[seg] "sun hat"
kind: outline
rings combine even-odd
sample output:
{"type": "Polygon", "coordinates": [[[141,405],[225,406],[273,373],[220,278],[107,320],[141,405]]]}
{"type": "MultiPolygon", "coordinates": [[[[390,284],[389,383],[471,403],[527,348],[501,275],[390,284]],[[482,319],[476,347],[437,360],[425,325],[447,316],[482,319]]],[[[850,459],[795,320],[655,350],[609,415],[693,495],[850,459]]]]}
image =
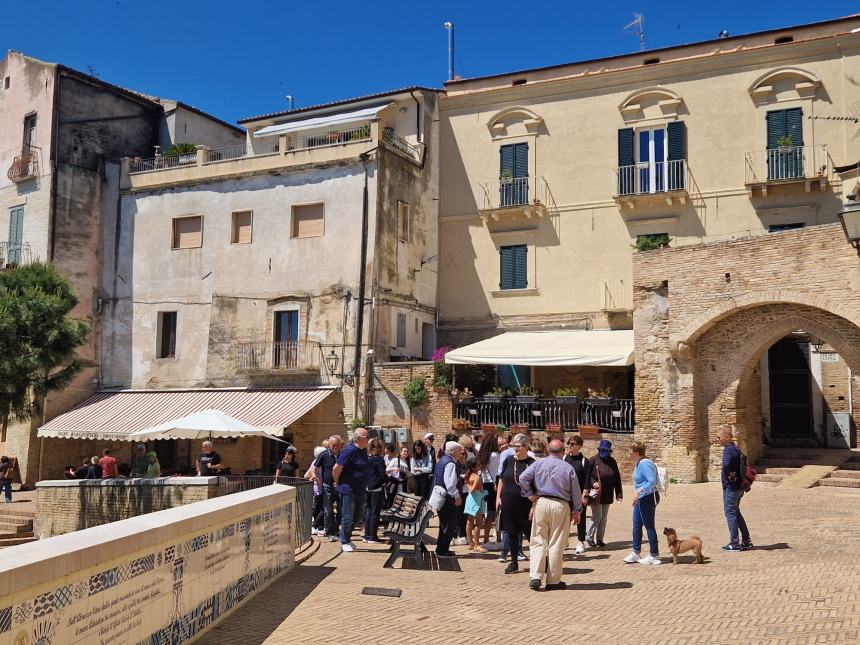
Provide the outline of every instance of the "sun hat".
{"type": "Polygon", "coordinates": [[[424,439],[434,439],[435,437],[435,436],[432,432],[428,432],[424,435],[424,439]]]}

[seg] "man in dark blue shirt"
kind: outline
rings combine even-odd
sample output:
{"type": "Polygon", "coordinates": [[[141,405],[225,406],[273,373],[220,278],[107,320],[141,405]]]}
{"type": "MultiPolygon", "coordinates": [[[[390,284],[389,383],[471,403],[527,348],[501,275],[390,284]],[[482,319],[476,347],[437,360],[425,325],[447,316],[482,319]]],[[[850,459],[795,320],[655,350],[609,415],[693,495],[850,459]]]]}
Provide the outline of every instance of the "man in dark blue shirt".
{"type": "Polygon", "coordinates": [[[754,548],[751,541],[747,525],[744,518],[739,509],[739,503],[744,494],[743,485],[744,466],[741,453],[734,443],[731,429],[723,428],[718,435],[718,444],[724,447],[721,477],[723,492],[724,511],[728,525],[730,542],[723,547],[723,551],[736,552],[750,550],[754,548]],[[741,542],[737,541],[739,530],[741,535],[741,542]]]}
{"type": "Polygon", "coordinates": [[[333,477],[333,468],[337,462],[337,458],[341,451],[343,439],[338,435],[332,435],[329,440],[328,449],[321,453],[314,462],[314,466],[322,471],[320,481],[323,499],[324,524],[326,536],[330,542],[336,541],[338,532],[340,504],[333,477]],[[334,506],[337,505],[337,513],[334,506]]]}
{"type": "Polygon", "coordinates": [[[363,516],[369,472],[369,457],[367,451],[369,439],[367,428],[357,428],[353,435],[353,443],[342,450],[333,469],[333,477],[340,499],[341,510],[340,541],[343,552],[353,552],[355,548],[351,541],[351,537],[355,524],[355,519],[363,516]]]}

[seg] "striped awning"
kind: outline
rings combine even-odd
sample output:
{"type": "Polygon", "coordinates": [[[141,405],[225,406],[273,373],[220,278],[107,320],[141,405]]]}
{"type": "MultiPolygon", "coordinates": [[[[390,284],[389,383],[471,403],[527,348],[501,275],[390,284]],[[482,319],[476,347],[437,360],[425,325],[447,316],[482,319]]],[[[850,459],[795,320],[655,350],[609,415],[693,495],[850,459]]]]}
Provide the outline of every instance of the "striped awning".
{"type": "Polygon", "coordinates": [[[68,412],[61,414],[39,428],[36,434],[40,437],[111,440],[133,440],[128,436],[134,432],[190,414],[213,408],[278,437],[285,429],[315,407],[336,389],[332,387],[310,388],[254,389],[139,390],[97,393],[68,412]]]}

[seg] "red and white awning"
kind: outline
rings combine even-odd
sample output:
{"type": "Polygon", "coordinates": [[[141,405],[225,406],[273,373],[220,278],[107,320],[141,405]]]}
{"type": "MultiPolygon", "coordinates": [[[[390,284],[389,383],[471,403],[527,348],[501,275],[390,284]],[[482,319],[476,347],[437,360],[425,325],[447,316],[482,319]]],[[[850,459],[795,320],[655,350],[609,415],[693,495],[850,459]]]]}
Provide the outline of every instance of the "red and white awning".
{"type": "Polygon", "coordinates": [[[36,434],[40,437],[134,441],[130,434],[190,414],[215,408],[228,415],[275,436],[280,436],[286,428],[314,408],[336,389],[332,387],[310,388],[252,389],[139,390],[97,393],[68,412],[58,416],[39,428],[36,434]]]}

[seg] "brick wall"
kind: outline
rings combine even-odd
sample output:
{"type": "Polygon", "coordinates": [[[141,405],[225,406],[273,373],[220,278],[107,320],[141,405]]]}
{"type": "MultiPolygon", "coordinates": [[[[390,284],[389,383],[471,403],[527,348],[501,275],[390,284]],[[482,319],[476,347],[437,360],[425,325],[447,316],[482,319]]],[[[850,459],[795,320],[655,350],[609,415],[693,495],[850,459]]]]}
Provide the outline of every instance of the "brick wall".
{"type": "Polygon", "coordinates": [[[452,403],[447,391],[433,391],[434,364],[429,361],[418,362],[384,363],[375,366],[372,393],[372,425],[387,427],[405,427],[410,429],[413,440],[422,437],[424,433],[431,432],[442,437],[451,430],[452,412],[452,403]],[[414,378],[423,378],[429,393],[429,399],[426,405],[410,410],[403,399],[402,393],[405,386],[414,378]]]}

